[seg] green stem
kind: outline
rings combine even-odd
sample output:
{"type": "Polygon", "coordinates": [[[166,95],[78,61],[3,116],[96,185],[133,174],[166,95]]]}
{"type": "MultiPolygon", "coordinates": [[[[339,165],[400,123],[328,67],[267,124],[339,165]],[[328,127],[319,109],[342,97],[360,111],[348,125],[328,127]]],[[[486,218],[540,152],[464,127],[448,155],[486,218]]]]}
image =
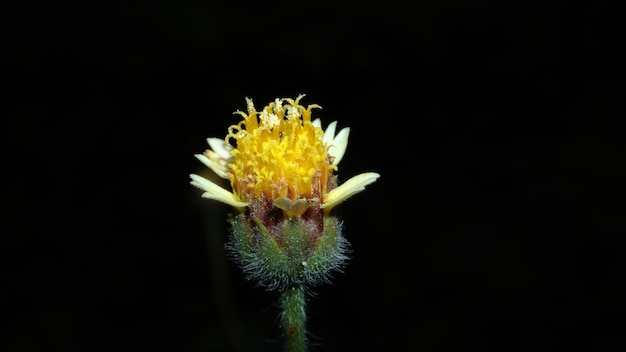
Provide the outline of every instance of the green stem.
{"type": "Polygon", "coordinates": [[[289,287],[282,292],[281,301],[281,324],[283,329],[285,341],[285,352],[307,352],[306,329],[305,325],[306,321],[306,313],[305,309],[306,304],[304,288],[302,285],[289,287]]]}

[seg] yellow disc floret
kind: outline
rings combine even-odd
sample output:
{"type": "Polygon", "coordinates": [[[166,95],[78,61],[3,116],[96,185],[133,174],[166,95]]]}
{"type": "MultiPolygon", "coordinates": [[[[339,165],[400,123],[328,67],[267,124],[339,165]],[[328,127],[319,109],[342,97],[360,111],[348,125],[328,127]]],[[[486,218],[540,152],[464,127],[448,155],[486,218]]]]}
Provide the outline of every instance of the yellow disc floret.
{"type": "Polygon", "coordinates": [[[328,181],[336,167],[328,154],[328,147],[323,141],[324,133],[321,128],[314,126],[311,121],[311,110],[320,106],[310,105],[306,108],[298,104],[301,96],[296,99],[278,99],[264,108],[260,113],[256,111],[251,100],[247,99],[248,113],[236,112],[244,117],[240,123],[229,128],[226,142],[231,143],[234,139],[237,145],[231,152],[233,159],[230,165],[230,180],[235,194],[243,201],[264,197],[271,200],[281,197],[286,197],[295,200],[305,198],[309,200],[316,200],[321,203],[328,190],[328,181]]]}

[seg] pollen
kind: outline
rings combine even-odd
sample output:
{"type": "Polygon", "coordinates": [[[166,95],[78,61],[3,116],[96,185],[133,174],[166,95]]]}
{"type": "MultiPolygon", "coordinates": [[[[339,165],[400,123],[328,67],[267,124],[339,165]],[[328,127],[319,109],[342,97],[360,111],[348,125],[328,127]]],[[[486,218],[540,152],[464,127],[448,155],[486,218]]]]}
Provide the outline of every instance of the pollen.
{"type": "Polygon", "coordinates": [[[255,110],[252,100],[246,99],[248,113],[237,111],[243,118],[238,124],[231,126],[225,139],[226,143],[237,146],[229,152],[233,157],[228,165],[230,172],[229,178],[234,192],[242,201],[250,201],[257,198],[276,199],[282,197],[288,198],[294,201],[301,199],[313,200],[322,203],[333,184],[331,180],[336,167],[328,151],[330,146],[324,143],[324,131],[311,122],[311,110],[319,105],[310,105],[306,107],[298,104],[302,95],[295,99],[277,99],[265,107],[259,112],[255,110]]]}

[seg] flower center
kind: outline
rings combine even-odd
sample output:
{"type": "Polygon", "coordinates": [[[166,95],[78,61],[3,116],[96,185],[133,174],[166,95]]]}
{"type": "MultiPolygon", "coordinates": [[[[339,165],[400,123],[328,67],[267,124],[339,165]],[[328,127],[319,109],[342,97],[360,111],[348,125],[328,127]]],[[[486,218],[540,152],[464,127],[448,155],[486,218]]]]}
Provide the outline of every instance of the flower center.
{"type": "Polygon", "coordinates": [[[304,198],[321,202],[329,189],[329,180],[336,168],[328,154],[328,147],[323,141],[324,133],[321,128],[314,126],[311,121],[311,109],[319,106],[311,105],[305,108],[297,103],[301,96],[296,99],[278,99],[264,108],[260,113],[255,110],[251,100],[247,99],[248,105],[248,113],[238,112],[244,118],[239,124],[231,126],[226,137],[227,144],[233,138],[236,142],[236,147],[231,152],[235,160],[229,164],[231,173],[230,179],[233,190],[241,200],[246,201],[263,197],[270,199],[285,197],[295,200],[304,198]]]}

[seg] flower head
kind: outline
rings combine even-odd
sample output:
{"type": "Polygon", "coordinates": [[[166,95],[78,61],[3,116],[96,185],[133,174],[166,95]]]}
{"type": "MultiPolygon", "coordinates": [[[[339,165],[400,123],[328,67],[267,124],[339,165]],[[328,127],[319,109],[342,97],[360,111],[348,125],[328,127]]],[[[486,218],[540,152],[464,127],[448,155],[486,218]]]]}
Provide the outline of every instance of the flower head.
{"type": "Polygon", "coordinates": [[[277,99],[258,112],[251,99],[247,99],[247,113],[237,111],[243,118],[238,124],[230,126],[225,139],[211,138],[207,140],[211,149],[195,156],[218,175],[230,181],[232,191],[227,190],[208,180],[197,175],[191,174],[191,184],[205,191],[203,197],[217,200],[243,210],[248,209],[263,220],[275,208],[282,209],[286,216],[302,216],[312,208],[312,213],[328,212],[336,205],[362,190],[380,176],[374,172],[360,174],[338,186],[335,173],[347,147],[349,128],[344,128],[335,134],[337,122],[333,122],[323,131],[319,119],[311,120],[312,109],[320,107],[316,105],[303,106],[298,103],[303,95],[295,99],[277,99]]]}
{"type": "Polygon", "coordinates": [[[269,290],[279,290],[281,294],[281,322],[286,338],[286,351],[306,350],[305,312],[304,308],[306,287],[329,281],[332,273],[340,269],[347,259],[348,242],[342,234],[342,223],[331,211],[333,207],[360,191],[378,179],[379,175],[372,172],[360,174],[338,185],[336,174],[339,161],[343,158],[348,142],[349,128],[344,128],[335,134],[337,122],[330,123],[324,131],[319,119],[311,120],[312,111],[317,105],[303,106],[299,104],[302,95],[294,99],[277,99],[257,112],[251,99],[247,99],[247,113],[236,111],[243,119],[238,123],[229,127],[225,139],[211,138],[207,139],[210,149],[195,156],[219,176],[230,181],[231,190],[227,190],[204,178],[194,174],[190,175],[192,185],[204,190],[203,197],[217,200],[239,209],[228,217],[232,228],[226,248],[248,278],[269,290]]]}

